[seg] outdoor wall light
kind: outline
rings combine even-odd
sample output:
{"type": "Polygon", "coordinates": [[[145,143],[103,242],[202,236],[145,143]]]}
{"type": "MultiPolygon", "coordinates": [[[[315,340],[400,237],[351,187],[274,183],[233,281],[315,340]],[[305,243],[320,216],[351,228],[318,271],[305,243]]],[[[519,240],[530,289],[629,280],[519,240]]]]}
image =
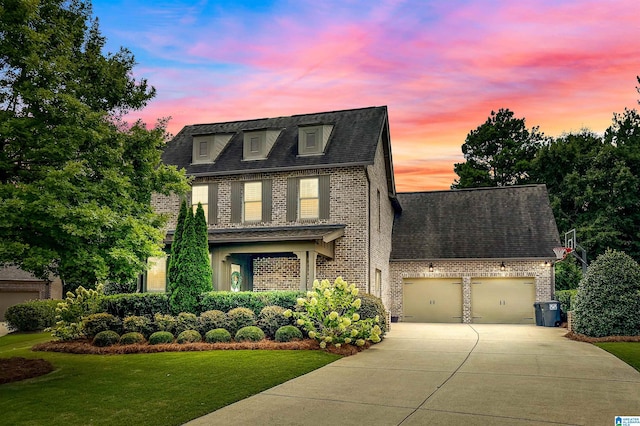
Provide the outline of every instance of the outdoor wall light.
{"type": "Polygon", "coordinates": [[[433,272],[434,270],[433,263],[430,263],[429,266],[429,272],[433,272]]]}
{"type": "Polygon", "coordinates": [[[505,263],[503,262],[501,262],[500,266],[500,270],[503,271],[506,269],[505,263]]]}

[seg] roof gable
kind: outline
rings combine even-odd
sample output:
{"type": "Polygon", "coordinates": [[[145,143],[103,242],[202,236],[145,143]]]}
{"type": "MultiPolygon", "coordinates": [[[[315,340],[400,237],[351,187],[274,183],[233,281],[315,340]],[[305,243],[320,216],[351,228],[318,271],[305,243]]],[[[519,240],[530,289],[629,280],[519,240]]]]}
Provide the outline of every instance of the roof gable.
{"type": "Polygon", "coordinates": [[[404,210],[394,221],[391,259],[397,260],[404,259],[541,258],[556,258],[552,249],[560,244],[558,232],[545,185],[528,185],[492,188],[410,193],[397,193],[398,199],[404,210]]]}

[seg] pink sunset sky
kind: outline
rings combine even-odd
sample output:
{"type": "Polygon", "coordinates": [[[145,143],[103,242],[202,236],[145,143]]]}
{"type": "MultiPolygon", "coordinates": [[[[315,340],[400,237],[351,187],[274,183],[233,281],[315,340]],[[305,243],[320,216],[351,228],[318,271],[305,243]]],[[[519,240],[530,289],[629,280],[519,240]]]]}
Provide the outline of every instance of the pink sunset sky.
{"type": "Polygon", "coordinates": [[[602,133],[610,124],[613,113],[638,106],[637,77],[640,73],[640,4],[639,0],[433,1],[200,1],[100,0],[93,3],[109,52],[125,45],[137,59],[136,78],[146,78],[157,90],[157,96],[145,109],[131,116],[152,124],[159,118],[170,116],[169,131],[176,134],[183,125],[278,116],[384,105],[388,106],[397,191],[448,189],[455,178],[453,163],[464,161],[460,150],[468,132],[484,122],[492,110],[507,108],[551,137],[585,128],[602,133]]]}

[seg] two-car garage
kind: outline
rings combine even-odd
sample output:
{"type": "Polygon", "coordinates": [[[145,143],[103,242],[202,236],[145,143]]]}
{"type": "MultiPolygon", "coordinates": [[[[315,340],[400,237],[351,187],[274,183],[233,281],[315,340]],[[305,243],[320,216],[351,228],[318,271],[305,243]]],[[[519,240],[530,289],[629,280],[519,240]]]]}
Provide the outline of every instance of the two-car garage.
{"type": "MultiPolygon", "coordinates": [[[[468,309],[471,314],[471,323],[495,323],[528,324],[534,323],[535,282],[534,278],[508,277],[488,277],[466,280],[470,288],[470,301],[468,309]]],[[[418,278],[412,279],[404,278],[403,283],[403,320],[409,322],[458,323],[463,322],[464,287],[462,278],[418,278]]]]}

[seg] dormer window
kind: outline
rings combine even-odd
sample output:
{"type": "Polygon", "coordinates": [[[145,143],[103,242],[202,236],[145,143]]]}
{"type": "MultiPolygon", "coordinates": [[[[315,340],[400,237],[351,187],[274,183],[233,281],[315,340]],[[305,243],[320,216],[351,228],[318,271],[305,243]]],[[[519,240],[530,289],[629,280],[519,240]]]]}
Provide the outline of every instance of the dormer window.
{"type": "Polygon", "coordinates": [[[309,155],[318,155],[324,153],[328,140],[333,127],[332,125],[317,125],[315,126],[309,126],[299,127],[298,153],[302,156],[309,155]]]}
{"type": "Polygon", "coordinates": [[[280,133],[282,129],[264,129],[260,130],[244,131],[243,154],[243,160],[247,161],[266,159],[269,153],[280,133]]]}
{"type": "Polygon", "coordinates": [[[214,163],[233,135],[231,134],[207,134],[205,135],[193,135],[193,146],[192,163],[196,164],[203,163],[214,163]]]}

